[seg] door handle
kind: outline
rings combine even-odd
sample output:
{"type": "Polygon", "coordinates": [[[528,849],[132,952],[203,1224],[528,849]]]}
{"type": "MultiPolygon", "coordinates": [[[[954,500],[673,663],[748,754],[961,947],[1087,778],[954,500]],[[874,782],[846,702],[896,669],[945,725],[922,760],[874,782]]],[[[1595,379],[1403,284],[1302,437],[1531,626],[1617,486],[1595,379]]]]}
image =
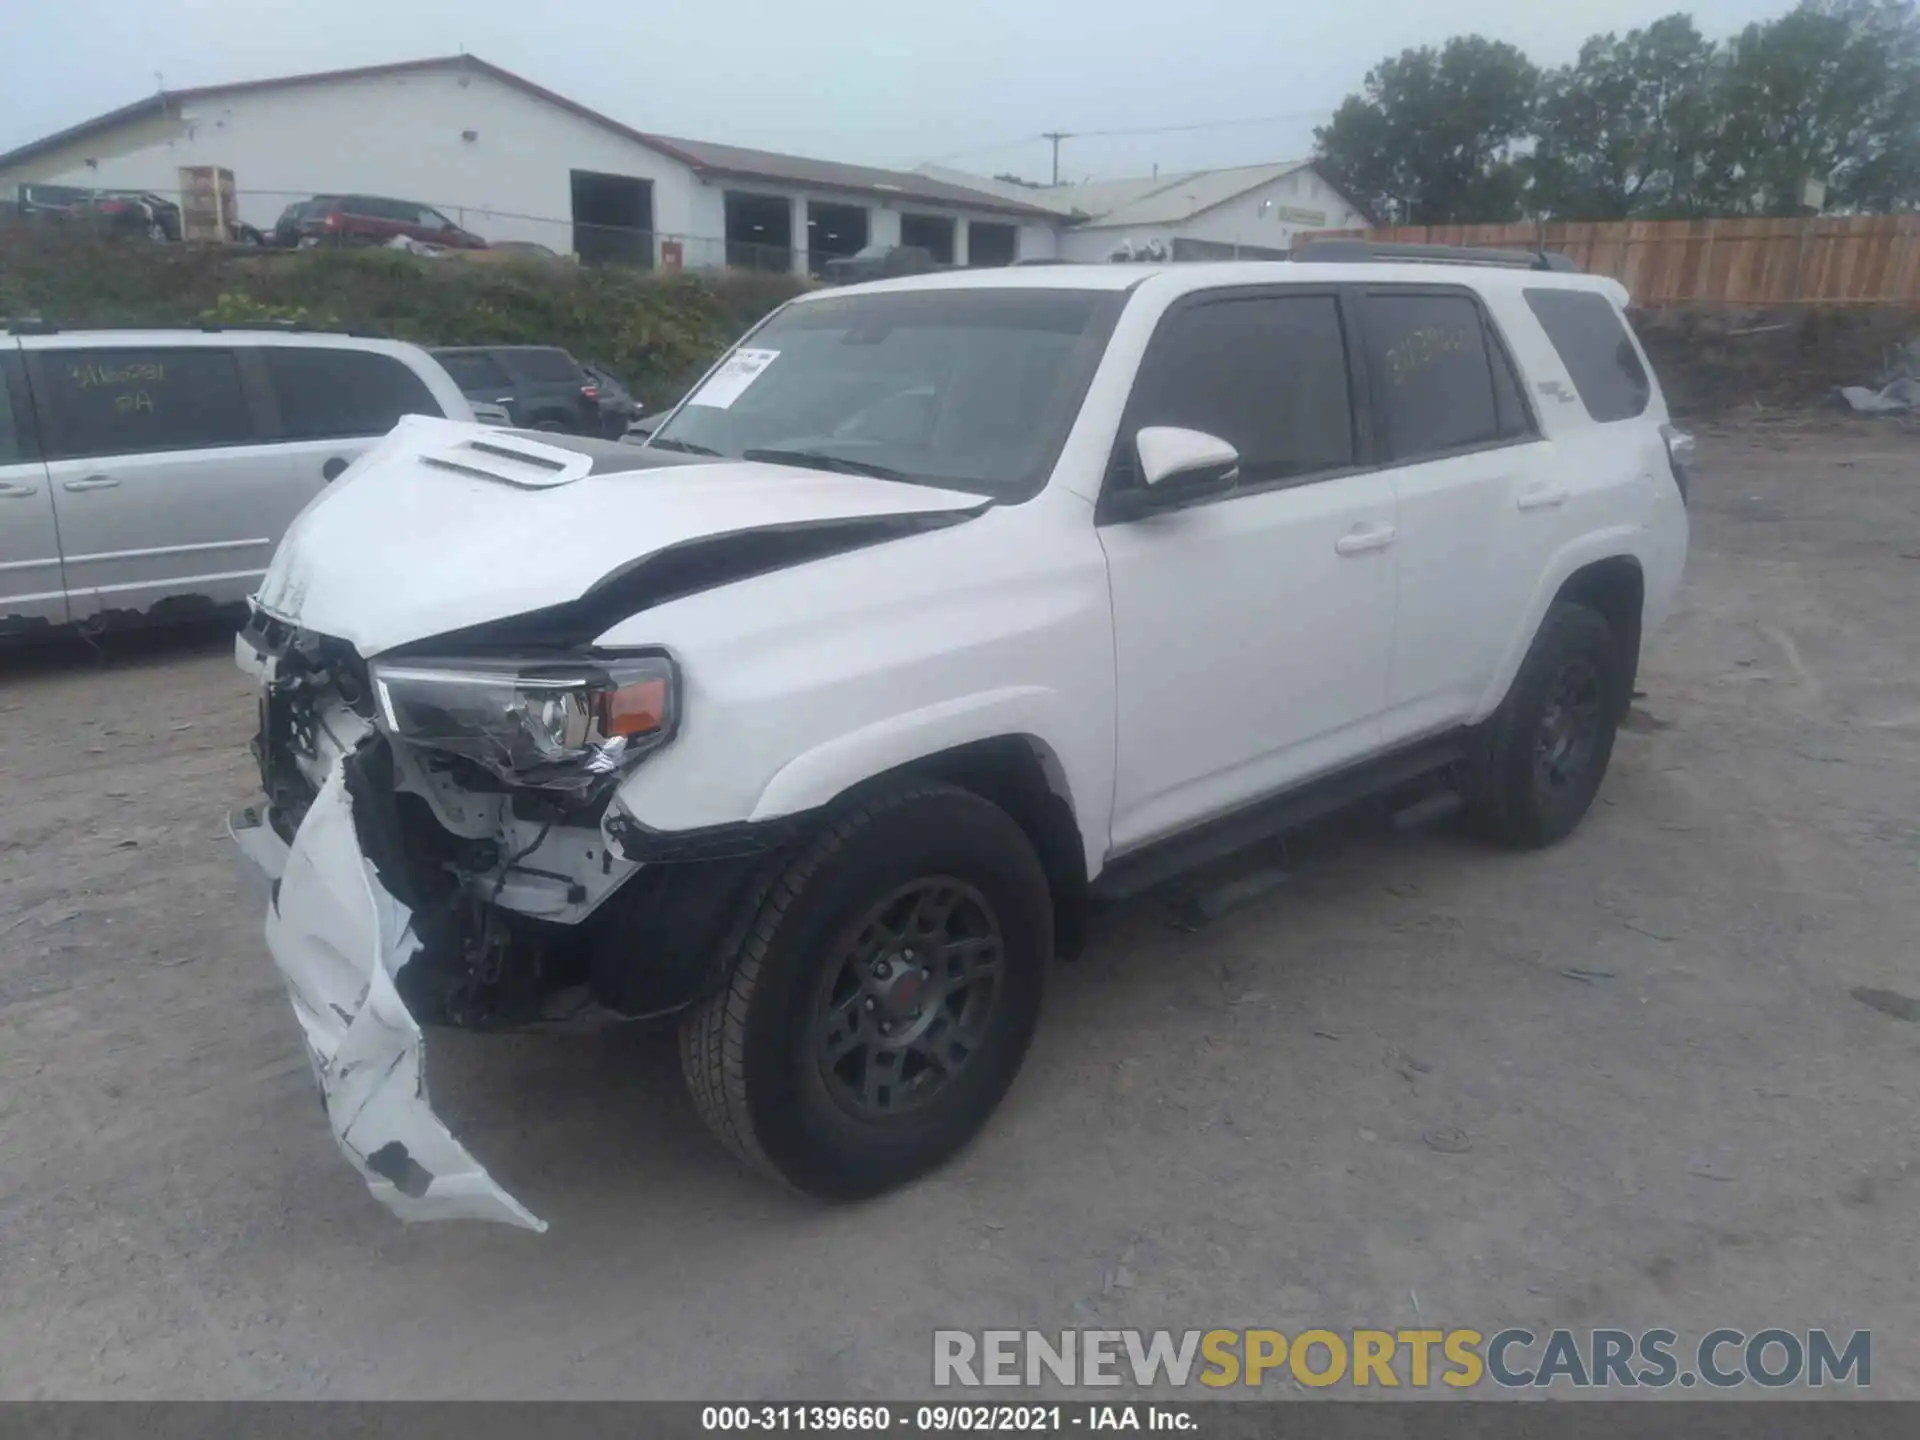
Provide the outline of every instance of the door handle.
{"type": "Polygon", "coordinates": [[[0,484],[0,498],[28,498],[38,493],[38,485],[7,482],[0,484]]]}
{"type": "Polygon", "coordinates": [[[1567,501],[1569,493],[1564,487],[1553,485],[1537,485],[1522,490],[1515,501],[1518,509],[1525,511],[1557,507],[1567,501]]]}
{"type": "Polygon", "coordinates": [[[70,492],[80,492],[118,487],[120,483],[118,479],[107,475],[94,475],[62,481],[63,488],[70,492]]]}
{"type": "Polygon", "coordinates": [[[1363,529],[1358,528],[1339,538],[1334,546],[1340,556],[1352,556],[1384,549],[1392,544],[1397,534],[1396,528],[1391,525],[1381,525],[1363,529]]]}

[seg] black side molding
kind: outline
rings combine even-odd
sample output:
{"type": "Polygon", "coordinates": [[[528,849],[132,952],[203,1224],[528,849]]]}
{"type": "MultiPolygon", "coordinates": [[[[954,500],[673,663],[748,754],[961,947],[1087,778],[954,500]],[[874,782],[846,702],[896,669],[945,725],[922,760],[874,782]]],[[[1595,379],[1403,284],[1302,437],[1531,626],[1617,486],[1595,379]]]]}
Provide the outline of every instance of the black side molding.
{"type": "Polygon", "coordinates": [[[1411,747],[1314,780],[1233,811],[1199,827],[1128,852],[1110,862],[1090,886],[1095,898],[1109,901],[1125,899],[1144,892],[1184,872],[1347,809],[1366,800],[1448,769],[1467,756],[1470,731],[1459,730],[1415,744],[1411,747]]]}

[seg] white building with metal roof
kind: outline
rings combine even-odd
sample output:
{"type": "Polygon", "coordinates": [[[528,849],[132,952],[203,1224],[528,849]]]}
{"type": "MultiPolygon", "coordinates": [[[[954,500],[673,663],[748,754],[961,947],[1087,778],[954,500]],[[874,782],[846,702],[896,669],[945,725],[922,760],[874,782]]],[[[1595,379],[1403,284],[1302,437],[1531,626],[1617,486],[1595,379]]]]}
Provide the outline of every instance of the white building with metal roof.
{"type": "Polygon", "coordinates": [[[319,195],[370,197],[425,209],[493,242],[533,243],[563,254],[675,268],[755,267],[817,272],[825,260],[873,244],[917,244],[951,264],[993,265],[1054,257],[1059,215],[1026,195],[1009,197],[917,172],[879,169],[670,137],[638,130],[472,55],[161,92],[0,155],[0,200],[16,198],[23,184],[137,191],[180,200],[190,167],[219,167],[232,173],[239,221],[266,233],[291,203],[319,195]]]}
{"type": "Polygon", "coordinates": [[[1063,222],[1057,258],[1098,262],[1115,258],[1187,260],[1278,258],[1289,253],[1295,235],[1309,231],[1363,227],[1371,222],[1310,160],[1286,162],[1046,187],[1030,187],[928,165],[920,173],[946,183],[984,191],[1009,202],[1021,200],[1047,208],[1063,222]]]}

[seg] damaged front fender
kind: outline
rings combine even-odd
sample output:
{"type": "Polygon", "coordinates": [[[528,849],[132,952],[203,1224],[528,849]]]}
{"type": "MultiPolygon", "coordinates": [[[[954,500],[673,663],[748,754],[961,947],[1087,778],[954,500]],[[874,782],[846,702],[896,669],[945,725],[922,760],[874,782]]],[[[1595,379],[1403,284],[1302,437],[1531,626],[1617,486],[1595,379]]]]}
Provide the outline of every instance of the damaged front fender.
{"type": "Polygon", "coordinates": [[[411,912],[386,889],[360,847],[343,769],[336,765],[320,789],[286,854],[267,916],[266,943],[289,985],[336,1141],[379,1201],[404,1220],[485,1219],[545,1231],[545,1225],[497,1184],[433,1114],[426,1095],[422,1032],[395,988],[394,978],[420,948],[411,912]]]}

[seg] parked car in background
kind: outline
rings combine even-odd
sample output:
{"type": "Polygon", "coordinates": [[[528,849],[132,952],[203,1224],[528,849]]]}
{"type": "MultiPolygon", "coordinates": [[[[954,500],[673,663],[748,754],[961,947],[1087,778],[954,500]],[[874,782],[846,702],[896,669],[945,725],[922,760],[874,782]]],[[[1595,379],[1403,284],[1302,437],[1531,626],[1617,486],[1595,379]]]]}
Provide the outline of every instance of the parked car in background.
{"type": "Polygon", "coordinates": [[[91,224],[109,232],[146,238],[159,243],[179,242],[183,235],[181,209],[176,202],[151,192],[30,183],[17,186],[13,196],[20,218],[91,224]]]}
{"type": "Polygon", "coordinates": [[[600,405],[600,385],[568,352],[557,347],[505,345],[437,348],[431,352],[469,400],[505,407],[515,427],[601,436],[607,432],[600,405]]]}
{"type": "Polygon", "coordinates": [[[293,249],[300,245],[303,237],[302,222],[311,214],[317,217],[325,206],[340,198],[331,196],[317,196],[312,198],[291,202],[282,212],[270,233],[270,243],[278,248],[293,249]]]}
{"type": "Polygon", "coordinates": [[[827,260],[822,268],[823,277],[829,284],[845,284],[929,273],[947,268],[922,246],[868,245],[854,255],[827,260]]]}
{"type": "Polygon", "coordinates": [[[592,362],[581,362],[581,367],[598,390],[598,401],[602,420],[601,433],[610,438],[620,438],[640,414],[643,408],[625,384],[606,367],[592,362]]]}
{"type": "Polygon", "coordinates": [[[326,244],[355,245],[385,245],[398,237],[451,249],[487,249],[488,241],[460,226],[433,207],[409,200],[361,195],[323,195],[288,207],[276,224],[275,235],[282,245],[289,243],[284,237],[290,234],[294,246],[326,244]]]}
{"type": "Polygon", "coordinates": [[[286,526],[304,506],[407,413],[472,421],[473,411],[446,373],[422,349],[394,342],[314,333],[204,330],[43,333],[37,325],[30,334],[0,331],[0,636],[81,622],[91,628],[185,616],[245,600],[256,587],[286,526]]]}

